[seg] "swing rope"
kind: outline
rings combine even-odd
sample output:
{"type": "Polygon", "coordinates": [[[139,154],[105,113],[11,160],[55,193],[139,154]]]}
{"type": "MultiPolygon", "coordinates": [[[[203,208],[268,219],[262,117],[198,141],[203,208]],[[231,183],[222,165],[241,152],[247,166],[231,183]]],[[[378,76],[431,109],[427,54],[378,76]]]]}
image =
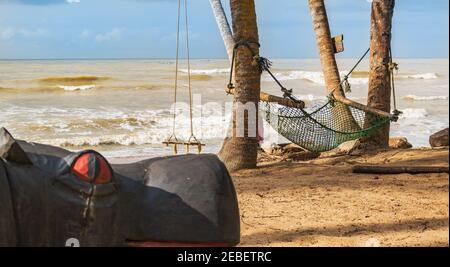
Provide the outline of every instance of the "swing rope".
{"type": "Polygon", "coordinates": [[[173,104],[173,121],[172,134],[167,140],[168,142],[173,141],[177,141],[178,143],[178,139],[176,136],[176,123],[177,99],[178,81],[179,59],[179,51],[180,29],[181,7],[181,0],[178,1],[177,22],[177,26],[176,47],[176,61],[175,66],[176,64],[175,71],[174,91],[173,104]]]}
{"type": "Polygon", "coordinates": [[[186,153],[189,153],[190,146],[197,146],[198,153],[201,153],[202,147],[206,145],[202,143],[194,136],[193,117],[193,102],[191,80],[191,69],[190,54],[189,31],[189,26],[188,11],[187,0],[184,0],[184,11],[185,21],[186,41],[187,61],[188,83],[189,105],[189,121],[190,135],[187,141],[180,141],[176,136],[176,127],[177,99],[178,83],[179,61],[180,39],[181,9],[181,1],[183,0],[178,0],[178,6],[176,48],[176,58],[175,77],[173,105],[173,123],[172,134],[162,143],[167,146],[172,145],[174,154],[178,154],[178,145],[184,145],[185,147],[186,153]]]}
{"type": "Polygon", "coordinates": [[[189,35],[188,18],[187,1],[188,0],[185,0],[185,21],[186,41],[187,60],[188,80],[189,101],[189,107],[190,137],[194,137],[193,122],[193,111],[192,104],[193,106],[192,99],[191,76],[190,52],[189,35]]]}

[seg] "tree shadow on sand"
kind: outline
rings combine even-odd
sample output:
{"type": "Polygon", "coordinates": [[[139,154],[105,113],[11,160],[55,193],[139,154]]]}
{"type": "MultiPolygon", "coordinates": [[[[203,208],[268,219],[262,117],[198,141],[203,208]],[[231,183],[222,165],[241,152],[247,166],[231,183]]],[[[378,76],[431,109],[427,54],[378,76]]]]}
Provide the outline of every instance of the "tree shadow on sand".
{"type": "Polygon", "coordinates": [[[324,227],[302,227],[291,230],[278,230],[267,233],[268,232],[260,232],[248,235],[244,235],[241,242],[245,245],[252,245],[257,244],[257,240],[267,240],[268,243],[281,242],[291,242],[296,239],[314,236],[348,237],[350,237],[370,233],[379,233],[408,231],[421,232],[433,229],[448,228],[449,226],[449,217],[443,218],[419,218],[396,223],[381,223],[359,224],[354,224],[342,226],[324,227]]]}

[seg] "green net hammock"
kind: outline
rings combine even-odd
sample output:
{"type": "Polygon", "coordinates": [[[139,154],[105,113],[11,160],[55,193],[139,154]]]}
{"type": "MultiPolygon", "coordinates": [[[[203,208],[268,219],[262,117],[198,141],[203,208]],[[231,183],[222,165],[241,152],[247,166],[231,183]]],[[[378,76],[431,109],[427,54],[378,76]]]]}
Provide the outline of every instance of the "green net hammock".
{"type": "MultiPolygon", "coordinates": [[[[390,56],[389,69],[391,73],[391,84],[393,92],[395,109],[393,115],[373,109],[352,101],[336,99],[331,92],[327,102],[317,108],[307,109],[289,106],[284,106],[274,102],[268,102],[261,100],[259,105],[266,121],[281,135],[290,141],[309,151],[318,152],[322,152],[331,150],[348,141],[357,139],[368,136],[391,121],[396,121],[401,112],[396,109],[393,70],[397,68],[397,64],[392,62],[392,55],[390,51],[390,56]]],[[[242,46],[246,47],[252,54],[256,64],[259,66],[260,72],[266,71],[280,87],[285,97],[295,102],[303,102],[295,98],[292,94],[292,89],[289,90],[285,88],[270,70],[272,63],[271,61],[258,55],[253,50],[250,45],[255,45],[260,46],[258,42],[243,40],[235,44],[231,64],[229,82],[227,87],[229,94],[234,89],[233,80],[234,66],[237,49],[242,46]]],[[[346,87],[348,92],[351,86],[348,82],[348,78],[369,52],[368,48],[365,52],[344,78],[340,85],[346,87]]]]}
{"type": "Polygon", "coordinates": [[[260,102],[260,108],[265,119],[278,133],[290,141],[309,151],[318,152],[330,151],[346,141],[355,140],[369,135],[389,122],[391,118],[362,110],[352,106],[347,105],[336,100],[330,100],[317,108],[307,109],[302,109],[282,106],[275,103],[260,102]]]}

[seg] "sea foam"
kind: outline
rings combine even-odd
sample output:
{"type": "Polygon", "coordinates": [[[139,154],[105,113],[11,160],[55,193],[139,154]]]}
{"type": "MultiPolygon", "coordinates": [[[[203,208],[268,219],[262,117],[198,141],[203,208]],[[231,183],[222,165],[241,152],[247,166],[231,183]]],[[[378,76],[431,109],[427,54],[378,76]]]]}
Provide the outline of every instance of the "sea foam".
{"type": "MultiPolygon", "coordinates": [[[[224,74],[228,74],[230,70],[229,68],[223,68],[219,69],[215,68],[216,69],[191,69],[191,74],[202,74],[207,75],[224,74]]],[[[188,73],[188,70],[186,69],[181,69],[180,72],[187,73],[188,73]]]]}
{"type": "Polygon", "coordinates": [[[406,109],[402,109],[402,114],[400,115],[400,119],[415,119],[424,118],[428,116],[428,113],[426,109],[422,108],[416,108],[418,109],[412,108],[408,108],[406,109]]]}
{"type": "MultiPolygon", "coordinates": [[[[315,84],[324,85],[325,83],[323,72],[315,71],[292,70],[294,71],[279,72],[275,73],[276,78],[281,81],[298,80],[303,80],[311,82],[315,84]]],[[[426,80],[435,79],[439,78],[439,75],[435,73],[419,73],[417,74],[400,74],[395,76],[396,78],[403,79],[415,79],[426,80]]],[[[368,84],[368,71],[358,71],[354,75],[350,75],[348,80],[350,84],[368,84]]],[[[340,71],[340,76],[342,80],[348,73],[348,71],[340,71]]],[[[271,77],[267,75],[264,76],[264,81],[271,81],[271,77]]]]}
{"type": "Polygon", "coordinates": [[[442,100],[448,100],[449,98],[449,96],[425,96],[409,95],[405,95],[407,96],[403,96],[404,101],[405,100],[414,101],[425,101],[442,100]]]}
{"type": "Polygon", "coordinates": [[[398,75],[398,78],[421,79],[427,80],[432,79],[437,79],[439,77],[438,74],[434,73],[420,73],[418,74],[402,74],[398,75]]]}
{"type": "Polygon", "coordinates": [[[71,86],[66,86],[60,85],[56,87],[64,90],[65,91],[82,91],[94,89],[97,87],[94,85],[89,85],[71,86]]]}

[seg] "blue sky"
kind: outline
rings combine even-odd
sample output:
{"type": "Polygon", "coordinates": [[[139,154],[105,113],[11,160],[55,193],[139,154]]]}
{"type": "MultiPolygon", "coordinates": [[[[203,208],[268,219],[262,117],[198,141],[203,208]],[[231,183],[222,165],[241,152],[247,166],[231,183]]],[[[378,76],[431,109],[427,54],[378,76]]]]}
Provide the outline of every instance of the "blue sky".
{"type": "MultiPolygon", "coordinates": [[[[175,46],[176,12],[176,0],[0,0],[0,59],[83,58],[173,58],[175,46]]],[[[448,0],[397,0],[394,18],[393,53],[398,57],[412,57],[416,58],[435,57],[448,58],[449,43],[448,0]]],[[[259,0],[255,0],[263,55],[270,58],[317,58],[317,50],[306,0],[259,0]]],[[[333,35],[344,33],[346,50],[340,57],[357,57],[369,46],[370,3],[366,0],[328,0],[326,2],[333,35]]],[[[212,14],[208,0],[189,0],[192,56],[196,58],[226,58],[226,53],[212,14]]],[[[229,10],[228,0],[224,0],[225,9],[229,10]]]]}

